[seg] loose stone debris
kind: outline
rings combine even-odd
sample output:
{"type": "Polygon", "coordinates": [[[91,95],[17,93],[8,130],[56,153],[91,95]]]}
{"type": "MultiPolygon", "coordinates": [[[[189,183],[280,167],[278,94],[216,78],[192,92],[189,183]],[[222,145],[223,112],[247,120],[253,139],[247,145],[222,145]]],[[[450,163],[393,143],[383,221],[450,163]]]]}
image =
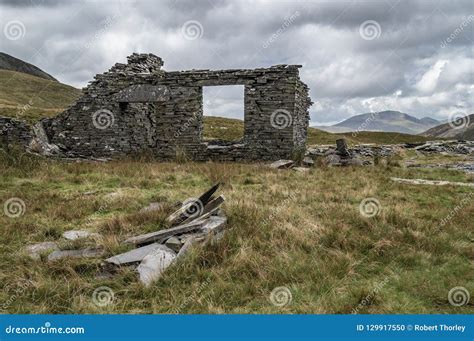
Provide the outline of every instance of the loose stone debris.
{"type": "MultiPolygon", "coordinates": [[[[182,258],[195,244],[210,241],[218,241],[223,235],[228,220],[220,207],[225,200],[223,195],[214,196],[221,184],[216,184],[196,199],[189,199],[179,204],[176,210],[167,218],[170,228],[128,238],[122,243],[135,247],[131,250],[105,259],[103,266],[98,278],[110,278],[120,266],[132,266],[136,268],[141,282],[147,286],[159,278],[170,265],[182,258]]],[[[25,251],[32,259],[39,260],[44,253],[48,261],[55,261],[65,258],[95,258],[100,257],[105,253],[104,249],[97,247],[88,247],[83,249],[61,250],[56,242],[45,242],[26,246],[25,251]]],[[[88,238],[98,240],[101,236],[97,233],[85,230],[71,230],[63,233],[62,239],[72,241],[88,238]]],[[[140,212],[162,209],[162,204],[152,203],[140,212]]]]}
{"type": "Polygon", "coordinates": [[[104,252],[104,250],[103,249],[95,248],[85,248],[87,249],[75,250],[60,250],[52,252],[48,257],[48,261],[52,261],[57,260],[64,258],[88,258],[97,257],[101,256],[104,252]]]}
{"type": "Polygon", "coordinates": [[[68,240],[75,240],[89,238],[97,238],[101,236],[97,233],[94,233],[89,231],[83,230],[71,230],[63,233],[62,237],[68,240]]]}
{"type": "Polygon", "coordinates": [[[25,249],[28,254],[32,259],[39,260],[42,253],[49,253],[54,251],[59,250],[58,245],[54,242],[43,242],[27,246],[25,249]]]}
{"type": "Polygon", "coordinates": [[[398,178],[392,177],[391,180],[397,182],[405,184],[426,185],[434,185],[438,186],[449,185],[459,186],[474,187],[474,183],[450,182],[452,181],[435,180],[415,179],[408,179],[398,178]]]}
{"type": "Polygon", "coordinates": [[[166,219],[172,227],[162,230],[128,238],[123,243],[138,246],[135,249],[106,259],[105,263],[116,267],[123,266],[137,266],[136,270],[139,274],[140,281],[147,286],[159,278],[168,267],[185,255],[194,244],[211,240],[217,240],[222,236],[227,220],[220,208],[225,199],[223,195],[213,197],[220,185],[216,184],[198,198],[185,201],[181,206],[166,219]]]}
{"type": "MultiPolygon", "coordinates": [[[[292,160],[279,160],[269,164],[269,168],[280,169],[286,169],[291,168],[298,172],[306,173],[305,169],[313,167],[317,164],[322,164],[330,167],[353,166],[362,166],[373,165],[376,157],[387,158],[401,153],[405,150],[412,149],[421,154],[429,154],[438,153],[442,155],[462,156],[469,159],[474,152],[474,141],[434,141],[423,143],[412,143],[388,145],[364,144],[360,144],[349,148],[346,139],[337,139],[335,145],[322,145],[307,149],[304,159],[299,164],[292,160]]],[[[451,164],[430,165],[414,164],[407,162],[406,167],[412,167],[441,168],[455,169],[470,172],[474,172],[474,159],[468,160],[467,161],[451,164]]]]}

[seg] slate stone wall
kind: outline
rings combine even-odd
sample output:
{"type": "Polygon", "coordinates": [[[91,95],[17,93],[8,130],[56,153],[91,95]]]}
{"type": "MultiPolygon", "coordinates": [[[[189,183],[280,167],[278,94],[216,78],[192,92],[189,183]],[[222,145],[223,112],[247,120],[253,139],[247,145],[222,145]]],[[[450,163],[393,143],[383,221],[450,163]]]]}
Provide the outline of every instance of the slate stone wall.
{"type": "Polygon", "coordinates": [[[10,118],[4,117],[0,117],[0,146],[5,145],[17,145],[23,147],[27,147],[31,141],[33,137],[31,127],[27,124],[21,121],[10,118]]]}
{"type": "Polygon", "coordinates": [[[298,65],[281,65],[268,68],[223,70],[219,71],[199,70],[164,72],[161,68],[164,62],[160,58],[151,54],[134,54],[129,56],[127,64],[116,64],[107,72],[97,75],[83,91],[83,96],[69,108],[54,118],[42,120],[49,142],[57,145],[69,155],[101,157],[125,155],[146,151],[153,153],[158,159],[174,159],[177,153],[183,153],[193,160],[272,160],[291,157],[297,149],[305,146],[309,118],[308,109],[311,104],[306,85],[299,79],[298,65]],[[219,85],[244,85],[244,135],[243,140],[224,144],[205,142],[202,137],[203,121],[202,87],[219,85]]]}

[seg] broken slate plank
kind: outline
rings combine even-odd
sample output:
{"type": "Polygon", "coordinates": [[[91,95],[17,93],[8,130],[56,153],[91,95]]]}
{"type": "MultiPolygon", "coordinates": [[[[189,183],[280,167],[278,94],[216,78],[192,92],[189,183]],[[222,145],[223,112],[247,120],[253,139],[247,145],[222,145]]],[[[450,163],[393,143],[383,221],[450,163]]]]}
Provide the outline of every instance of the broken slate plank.
{"type": "Polygon", "coordinates": [[[217,183],[204,193],[197,199],[197,203],[189,202],[181,207],[168,217],[167,219],[171,224],[172,226],[182,224],[188,217],[190,215],[185,212],[189,209],[194,209],[193,205],[198,206],[196,209],[201,209],[206,206],[211,199],[214,193],[216,192],[220,185],[220,183],[217,183]]]}
{"type": "Polygon", "coordinates": [[[163,240],[175,235],[184,233],[189,232],[193,230],[199,229],[206,221],[194,221],[188,224],[181,225],[168,229],[158,231],[154,232],[129,238],[123,242],[137,245],[150,243],[163,240]]]}
{"type": "Polygon", "coordinates": [[[117,265],[126,265],[142,261],[144,257],[158,249],[163,245],[155,243],[149,245],[138,248],[132,250],[109,258],[104,261],[110,263],[117,265]]]}
{"type": "Polygon", "coordinates": [[[225,200],[225,199],[224,195],[220,195],[220,196],[214,199],[207,204],[204,208],[199,216],[194,217],[190,217],[185,220],[182,222],[183,224],[188,223],[192,222],[191,221],[203,219],[210,216],[213,212],[214,213],[225,200]]]}
{"type": "Polygon", "coordinates": [[[160,247],[143,258],[140,264],[137,268],[140,278],[140,280],[145,286],[149,286],[152,282],[160,278],[162,274],[173,262],[177,257],[175,252],[163,245],[160,245],[160,247]]]}
{"type": "Polygon", "coordinates": [[[102,255],[104,251],[101,249],[86,248],[88,249],[76,250],[67,250],[55,251],[48,255],[48,261],[59,260],[57,259],[68,258],[87,258],[98,257],[102,255]]]}
{"type": "Polygon", "coordinates": [[[279,160],[274,162],[269,165],[270,168],[278,169],[287,168],[291,167],[294,163],[294,161],[290,160],[279,160]]]}

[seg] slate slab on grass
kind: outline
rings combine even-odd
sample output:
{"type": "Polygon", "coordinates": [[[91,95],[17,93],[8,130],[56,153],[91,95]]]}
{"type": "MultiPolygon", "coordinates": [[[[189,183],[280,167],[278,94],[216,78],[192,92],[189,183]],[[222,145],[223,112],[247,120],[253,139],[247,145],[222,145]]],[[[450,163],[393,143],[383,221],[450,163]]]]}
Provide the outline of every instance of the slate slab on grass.
{"type": "Polygon", "coordinates": [[[58,260],[64,258],[90,258],[97,257],[101,256],[104,252],[102,249],[86,248],[88,249],[76,250],[67,250],[55,251],[48,255],[48,261],[58,260]]]}
{"type": "Polygon", "coordinates": [[[144,285],[148,286],[154,281],[161,277],[162,273],[171,265],[176,258],[176,253],[164,245],[160,245],[160,247],[153,251],[151,253],[144,257],[140,264],[137,268],[140,278],[140,280],[144,285]]]}
{"type": "Polygon", "coordinates": [[[36,244],[30,245],[25,248],[25,250],[32,259],[36,259],[36,260],[40,259],[40,255],[43,253],[51,252],[59,250],[58,246],[57,246],[56,242],[42,242],[36,244]]]}
{"type": "Polygon", "coordinates": [[[127,265],[135,263],[141,262],[145,256],[160,248],[161,244],[157,243],[153,243],[142,247],[137,248],[132,250],[109,258],[104,261],[117,265],[127,265]]]}
{"type": "Polygon", "coordinates": [[[294,161],[290,160],[279,160],[270,164],[269,167],[272,168],[276,169],[289,168],[294,164],[294,161]]]}
{"type": "Polygon", "coordinates": [[[88,238],[95,238],[101,236],[97,233],[96,233],[84,230],[72,230],[68,231],[65,231],[62,236],[66,239],[69,240],[74,240],[88,238]]]}

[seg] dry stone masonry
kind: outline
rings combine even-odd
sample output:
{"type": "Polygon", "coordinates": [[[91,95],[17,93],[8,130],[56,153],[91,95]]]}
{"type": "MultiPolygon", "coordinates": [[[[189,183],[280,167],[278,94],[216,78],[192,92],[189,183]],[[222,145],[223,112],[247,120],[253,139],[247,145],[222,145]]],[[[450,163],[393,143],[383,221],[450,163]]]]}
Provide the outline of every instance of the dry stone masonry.
{"type": "Polygon", "coordinates": [[[55,117],[41,120],[48,144],[58,146],[67,156],[106,157],[134,154],[145,151],[150,152],[159,159],[172,159],[181,153],[194,160],[221,160],[225,161],[252,160],[276,160],[282,158],[290,158],[299,151],[305,149],[309,119],[308,109],[312,103],[308,95],[308,87],[299,79],[299,65],[277,65],[269,68],[218,70],[163,71],[163,60],[152,54],[131,54],[126,65],[117,63],[108,71],[95,77],[83,91],[83,96],[69,108],[55,117]],[[203,141],[203,86],[244,85],[244,137],[238,141],[203,141]]]}

